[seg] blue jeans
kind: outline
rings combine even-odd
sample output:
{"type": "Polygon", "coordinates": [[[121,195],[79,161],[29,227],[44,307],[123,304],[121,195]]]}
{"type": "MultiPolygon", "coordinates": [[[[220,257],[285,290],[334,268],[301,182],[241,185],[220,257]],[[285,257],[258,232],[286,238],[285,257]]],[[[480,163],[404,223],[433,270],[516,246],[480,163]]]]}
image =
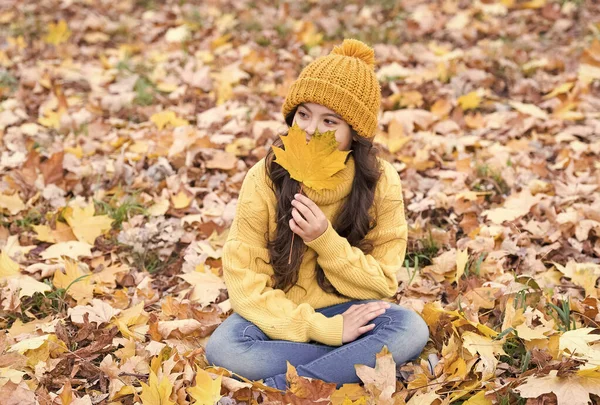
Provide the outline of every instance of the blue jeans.
{"type": "MultiPolygon", "coordinates": [[[[309,377],[337,384],[337,389],[346,383],[360,383],[353,366],[360,363],[375,368],[376,355],[386,344],[397,365],[418,358],[429,338],[428,326],[420,316],[412,310],[390,303],[391,307],[367,324],[375,323],[375,327],[358,338],[341,346],[331,346],[314,342],[304,343],[271,339],[260,330],[256,325],[234,312],[213,332],[205,347],[207,361],[213,365],[223,367],[250,380],[263,380],[266,385],[282,390],[286,390],[286,360],[292,364],[300,376],[309,377]]],[[[343,313],[352,305],[381,300],[356,300],[321,308],[315,310],[329,317],[343,313]]]]}

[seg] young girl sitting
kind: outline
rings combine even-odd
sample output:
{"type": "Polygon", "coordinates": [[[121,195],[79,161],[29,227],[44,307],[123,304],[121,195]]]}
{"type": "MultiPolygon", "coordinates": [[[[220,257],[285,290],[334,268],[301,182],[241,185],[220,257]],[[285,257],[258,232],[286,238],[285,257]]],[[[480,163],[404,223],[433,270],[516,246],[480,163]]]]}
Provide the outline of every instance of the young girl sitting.
{"type": "MultiPolygon", "coordinates": [[[[398,287],[396,275],[403,264],[407,245],[407,231],[400,177],[390,163],[377,157],[372,141],[377,125],[381,99],[381,90],[374,71],[374,50],[358,40],[346,39],[329,54],[318,58],[304,68],[289,90],[282,111],[288,127],[296,123],[310,136],[318,129],[321,133],[334,130],[339,149],[349,151],[344,168],[333,176],[341,180],[337,187],[317,192],[304,185],[300,194],[300,185],[274,159],[273,150],[248,170],[240,191],[236,214],[223,249],[223,273],[234,312],[212,334],[205,348],[207,361],[252,380],[264,379],[265,385],[286,390],[286,360],[296,367],[298,375],[336,383],[338,388],[345,383],[359,383],[354,364],[362,364],[374,367],[377,353],[386,345],[398,365],[418,357],[428,340],[429,332],[427,325],[417,313],[384,300],[395,296],[398,287]]],[[[281,147],[282,143],[279,138],[274,144],[281,147]]]]}

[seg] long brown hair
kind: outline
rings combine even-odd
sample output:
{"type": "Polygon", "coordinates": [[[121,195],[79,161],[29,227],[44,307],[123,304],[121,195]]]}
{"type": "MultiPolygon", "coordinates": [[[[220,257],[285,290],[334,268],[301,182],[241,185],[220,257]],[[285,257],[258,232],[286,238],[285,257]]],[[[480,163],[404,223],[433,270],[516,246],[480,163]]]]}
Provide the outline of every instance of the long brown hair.
{"type": "MultiPolygon", "coordinates": [[[[346,238],[351,245],[357,247],[366,254],[370,253],[373,249],[372,241],[365,239],[365,235],[376,226],[375,220],[370,215],[369,210],[373,203],[377,183],[381,175],[377,158],[378,150],[371,141],[358,135],[356,131],[350,127],[352,138],[350,149],[355,161],[355,173],[351,190],[346,202],[340,209],[332,225],[339,235],[346,238]]],[[[286,292],[295,285],[298,280],[299,270],[306,247],[301,237],[294,237],[291,260],[290,265],[288,262],[293,233],[289,226],[292,208],[291,202],[299,189],[299,183],[290,177],[288,172],[281,166],[274,161],[274,149],[270,148],[266,156],[266,171],[273,184],[277,202],[276,218],[277,222],[275,239],[268,240],[267,244],[274,273],[274,279],[273,288],[281,289],[286,292]]],[[[318,285],[325,291],[346,298],[351,298],[339,292],[329,281],[320,265],[316,264],[316,277],[318,285]]],[[[294,108],[285,118],[288,127],[292,126],[295,113],[298,108],[294,108]]],[[[284,148],[282,140],[278,137],[272,145],[284,148]]]]}

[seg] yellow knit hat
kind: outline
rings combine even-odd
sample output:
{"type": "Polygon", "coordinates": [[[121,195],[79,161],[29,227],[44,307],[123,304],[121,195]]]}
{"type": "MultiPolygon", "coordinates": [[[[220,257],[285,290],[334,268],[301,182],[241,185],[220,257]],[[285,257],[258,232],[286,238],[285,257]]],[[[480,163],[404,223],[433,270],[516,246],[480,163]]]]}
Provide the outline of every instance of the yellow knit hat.
{"type": "Polygon", "coordinates": [[[342,45],[335,46],[329,55],[317,58],[303,69],[298,78],[290,87],[282,108],[284,117],[297,106],[302,103],[311,102],[323,105],[339,114],[360,136],[367,138],[373,138],[377,125],[377,119],[381,102],[381,89],[374,71],[375,59],[374,50],[361,41],[354,39],[344,39],[342,45]]]}

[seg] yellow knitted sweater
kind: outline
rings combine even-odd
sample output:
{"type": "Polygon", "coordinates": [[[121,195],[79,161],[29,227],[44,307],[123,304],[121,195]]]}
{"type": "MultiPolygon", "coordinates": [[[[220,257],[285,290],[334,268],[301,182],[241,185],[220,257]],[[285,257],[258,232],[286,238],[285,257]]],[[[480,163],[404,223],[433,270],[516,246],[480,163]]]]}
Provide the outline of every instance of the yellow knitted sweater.
{"type": "Polygon", "coordinates": [[[276,227],[276,197],[271,187],[272,183],[266,174],[264,158],[250,168],[242,184],[237,204],[236,213],[223,249],[223,273],[233,310],[256,325],[272,339],[306,342],[313,341],[332,346],[342,346],[343,318],[341,314],[331,317],[318,313],[315,309],[350,301],[324,291],[317,285],[315,269],[317,261],[323,269],[329,281],[342,293],[355,299],[385,299],[393,296],[397,290],[397,272],[403,264],[407,242],[407,225],[405,219],[400,177],[391,164],[379,158],[382,173],[376,189],[375,198],[371,211],[377,222],[376,226],[365,236],[373,242],[374,248],[370,254],[365,254],[337,233],[331,225],[350,192],[355,172],[354,156],[349,155],[346,167],[335,175],[344,181],[336,188],[324,191],[321,195],[309,188],[304,189],[305,194],[319,206],[328,219],[328,228],[322,235],[309,242],[300,267],[298,282],[286,294],[282,289],[272,289],[273,269],[270,262],[265,236],[274,239],[276,227]]]}

